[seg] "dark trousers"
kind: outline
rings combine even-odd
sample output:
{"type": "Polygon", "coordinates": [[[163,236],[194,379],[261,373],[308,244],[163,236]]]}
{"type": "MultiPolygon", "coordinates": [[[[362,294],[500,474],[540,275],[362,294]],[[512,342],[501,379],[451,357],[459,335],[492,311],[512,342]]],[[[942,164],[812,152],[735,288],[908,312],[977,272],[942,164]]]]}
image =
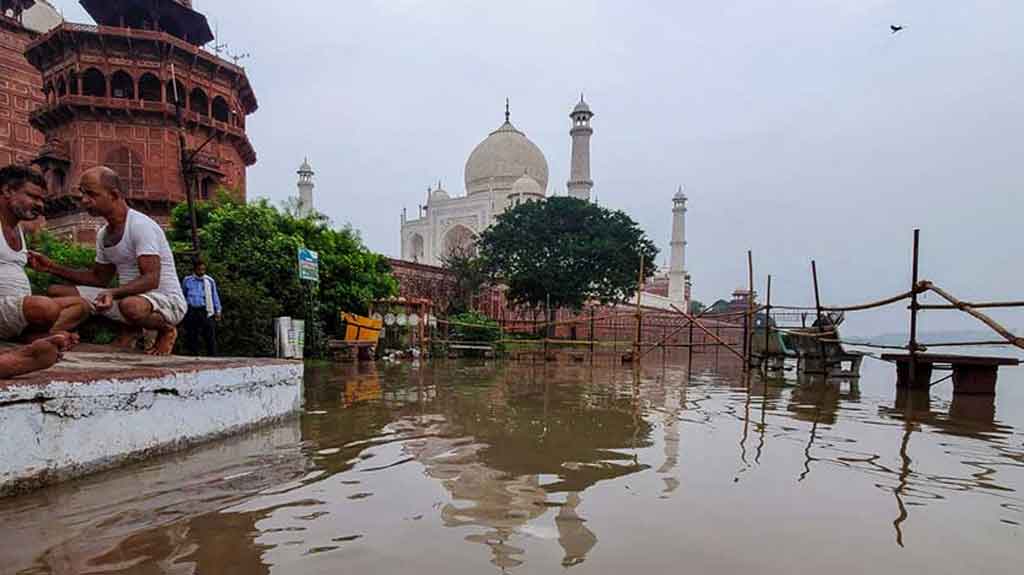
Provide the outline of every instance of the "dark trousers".
{"type": "Polygon", "coordinates": [[[186,347],[189,354],[195,356],[199,356],[199,342],[200,336],[205,340],[207,356],[216,356],[216,343],[215,322],[213,318],[207,315],[206,307],[194,307],[190,306],[185,317],[184,322],[186,333],[186,347]]]}

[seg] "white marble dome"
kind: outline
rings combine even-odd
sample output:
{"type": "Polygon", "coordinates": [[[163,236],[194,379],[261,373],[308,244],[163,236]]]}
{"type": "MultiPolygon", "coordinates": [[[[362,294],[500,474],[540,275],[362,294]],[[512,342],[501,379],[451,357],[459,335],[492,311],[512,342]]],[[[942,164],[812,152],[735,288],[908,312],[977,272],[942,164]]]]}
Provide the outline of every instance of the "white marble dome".
{"type": "Polygon", "coordinates": [[[468,195],[486,192],[492,188],[499,190],[510,190],[513,183],[525,173],[531,177],[540,186],[542,195],[548,184],[548,164],[541,150],[507,120],[504,124],[493,132],[477,146],[470,155],[465,167],[465,184],[468,195]]]}

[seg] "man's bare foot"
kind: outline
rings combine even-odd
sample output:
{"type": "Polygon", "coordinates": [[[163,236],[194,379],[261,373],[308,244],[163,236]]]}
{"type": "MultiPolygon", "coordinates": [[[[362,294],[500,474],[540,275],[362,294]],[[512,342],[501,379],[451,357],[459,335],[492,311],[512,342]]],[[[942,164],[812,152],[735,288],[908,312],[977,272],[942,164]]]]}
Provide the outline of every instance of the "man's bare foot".
{"type": "Polygon", "coordinates": [[[22,375],[49,368],[60,360],[64,352],[72,346],[72,338],[65,334],[59,334],[36,340],[30,344],[0,355],[0,379],[5,379],[22,375]]]}
{"type": "Polygon", "coordinates": [[[170,327],[157,332],[157,336],[153,346],[147,353],[150,355],[163,356],[170,355],[173,350],[175,342],[177,338],[177,331],[175,327],[170,327]]]}
{"type": "Polygon", "coordinates": [[[121,333],[110,343],[114,347],[129,350],[136,350],[139,339],[143,336],[143,330],[140,328],[126,327],[121,330],[121,333]]]}
{"type": "Polygon", "coordinates": [[[50,332],[32,333],[24,336],[25,342],[29,344],[41,339],[48,339],[54,336],[62,336],[57,340],[61,345],[66,347],[63,351],[69,350],[80,342],[80,336],[76,333],[59,330],[53,330],[50,332]]]}

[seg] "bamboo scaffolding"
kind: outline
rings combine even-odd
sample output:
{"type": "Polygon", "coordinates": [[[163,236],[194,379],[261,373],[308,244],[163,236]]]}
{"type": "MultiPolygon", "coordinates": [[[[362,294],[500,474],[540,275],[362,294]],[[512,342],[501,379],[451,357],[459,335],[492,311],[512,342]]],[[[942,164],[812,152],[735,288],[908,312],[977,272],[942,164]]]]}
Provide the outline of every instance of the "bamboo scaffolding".
{"type": "Polygon", "coordinates": [[[1017,337],[1004,327],[986,315],[973,309],[973,307],[958,299],[933,284],[929,282],[923,282],[927,288],[948,301],[958,309],[974,317],[992,329],[1000,335],[1005,338],[1008,343],[1017,347],[1024,349],[1024,338],[1017,337]]]}
{"type": "Polygon", "coordinates": [[[670,304],[670,307],[680,314],[693,322],[695,326],[702,330],[703,332],[716,341],[742,360],[747,360],[743,353],[737,351],[731,347],[731,345],[725,342],[715,334],[713,333],[700,322],[696,320],[693,316],[681,310],[673,304],[670,304]]]}

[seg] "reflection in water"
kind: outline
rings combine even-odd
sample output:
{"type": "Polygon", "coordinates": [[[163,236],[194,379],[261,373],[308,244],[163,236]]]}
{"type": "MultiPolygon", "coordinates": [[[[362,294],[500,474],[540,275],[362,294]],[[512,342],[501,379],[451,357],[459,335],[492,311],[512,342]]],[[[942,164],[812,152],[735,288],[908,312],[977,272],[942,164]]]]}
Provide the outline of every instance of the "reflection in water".
{"type": "MultiPolygon", "coordinates": [[[[960,553],[986,553],[986,562],[1020,560],[1020,551],[991,541],[1013,541],[1024,515],[1024,439],[1014,426],[998,420],[992,398],[955,396],[950,400],[900,390],[892,402],[892,380],[765,379],[711,354],[695,354],[694,363],[678,365],[669,357],[631,368],[576,364],[475,362],[420,364],[321,366],[307,370],[305,415],[282,424],[166,458],[0,503],[5,538],[0,541],[0,562],[16,573],[279,573],[351,571],[477,573],[483,563],[501,571],[556,572],[584,563],[591,570],[620,572],[623,566],[709,553],[715,561],[694,566],[703,571],[737,572],[749,564],[722,562],[756,550],[760,570],[783,573],[801,568],[770,550],[830,532],[880,543],[871,549],[880,561],[900,561],[898,553],[965,529],[985,530],[989,541],[975,549],[973,539],[956,539],[960,553]]],[[[862,572],[865,557],[833,550],[831,556],[848,562],[846,572],[862,572]]],[[[943,551],[929,548],[933,568],[944,569],[943,551]]],[[[825,553],[831,539],[815,543],[825,553]]]]}

